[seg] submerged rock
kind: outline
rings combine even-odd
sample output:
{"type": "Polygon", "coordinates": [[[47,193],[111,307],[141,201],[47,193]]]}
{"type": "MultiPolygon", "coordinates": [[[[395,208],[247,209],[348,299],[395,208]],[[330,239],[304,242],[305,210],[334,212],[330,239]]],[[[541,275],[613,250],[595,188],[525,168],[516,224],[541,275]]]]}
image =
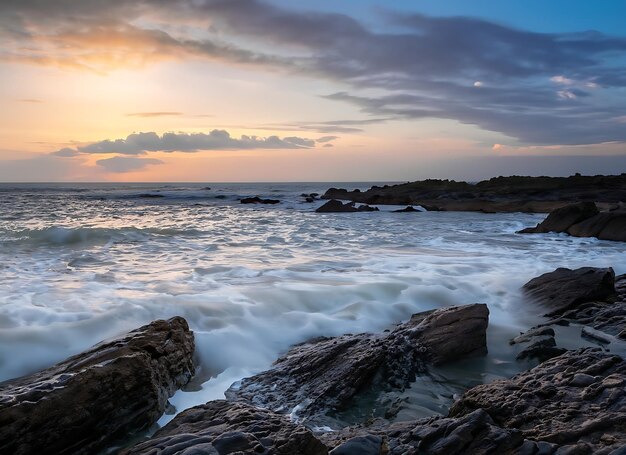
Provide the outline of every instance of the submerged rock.
{"type": "Polygon", "coordinates": [[[450,417],[460,417],[469,415],[479,409],[484,410],[497,425],[508,430],[519,430],[525,438],[557,445],[560,449],[559,453],[608,454],[626,445],[626,362],[620,356],[603,353],[598,348],[587,348],[567,353],[546,361],[529,371],[519,374],[508,380],[499,380],[470,389],[451,408],[450,417]]]}
{"type": "Polygon", "coordinates": [[[188,382],[194,371],[192,357],[194,349],[194,338],[184,318],[176,317],[169,320],[156,321],[118,338],[100,343],[84,353],[79,354],[38,373],[0,383],[0,453],[13,454],[57,453],[92,454],[131,432],[137,432],[154,424],[164,411],[168,399],[175,391],[188,382]]]}
{"type": "Polygon", "coordinates": [[[241,381],[226,392],[227,399],[242,401],[279,412],[290,413],[302,418],[325,415],[328,411],[344,410],[356,395],[376,382],[381,387],[403,388],[410,383],[427,362],[438,364],[468,356],[486,353],[486,330],[488,322],[488,310],[485,304],[473,304],[416,314],[407,322],[388,333],[348,335],[331,338],[320,338],[295,346],[275,362],[272,369],[241,381]]]}
{"type": "Polygon", "coordinates": [[[272,199],[263,199],[257,196],[254,197],[244,198],[240,200],[241,205],[242,204],[269,204],[271,205],[280,203],[280,200],[272,199]]]}
{"type": "Polygon", "coordinates": [[[219,455],[232,454],[287,455],[327,455],[328,448],[314,436],[312,432],[301,425],[293,423],[287,417],[265,409],[260,409],[247,404],[216,400],[184,411],[147,441],[138,444],[132,448],[122,452],[123,455],[184,454],[196,454],[219,455]]]}

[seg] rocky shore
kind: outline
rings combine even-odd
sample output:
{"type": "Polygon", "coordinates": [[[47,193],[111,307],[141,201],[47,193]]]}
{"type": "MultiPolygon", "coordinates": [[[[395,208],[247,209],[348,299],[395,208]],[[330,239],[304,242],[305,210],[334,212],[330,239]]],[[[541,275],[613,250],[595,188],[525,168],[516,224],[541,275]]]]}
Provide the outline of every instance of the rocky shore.
{"type": "MultiPolygon", "coordinates": [[[[120,452],[127,455],[186,454],[331,454],[335,455],[404,454],[626,454],[626,363],[623,357],[609,350],[626,338],[626,275],[616,277],[613,269],[586,268],[573,270],[561,268],[531,280],[523,288],[527,305],[546,315],[544,322],[510,341],[523,359],[534,358],[536,366],[515,376],[470,388],[452,404],[448,415],[394,422],[385,417],[372,418],[357,425],[342,426],[334,417],[364,397],[387,414],[393,414],[394,401],[380,399],[412,386],[414,378],[436,365],[485,354],[489,311],[484,304],[463,305],[416,314],[409,320],[383,333],[363,333],[316,339],[294,346],[276,361],[271,369],[233,384],[226,393],[226,400],[217,400],[185,410],[151,437],[120,452]],[[568,350],[558,346],[558,328],[566,325],[579,326],[583,337],[595,334],[599,346],[568,350]]],[[[110,340],[39,373],[0,384],[0,451],[4,453],[94,453],[152,425],[164,410],[169,396],[189,380],[193,372],[193,336],[182,317],[157,321],[114,340],[110,340]]]]}
{"type": "Polygon", "coordinates": [[[364,204],[419,205],[427,210],[472,211],[491,213],[500,212],[519,212],[546,213],[574,202],[596,202],[603,209],[615,208],[619,202],[626,201],[626,174],[611,176],[582,176],[578,174],[567,178],[553,177],[524,177],[518,176],[494,178],[474,184],[449,180],[426,180],[394,185],[374,186],[366,191],[329,188],[321,198],[349,201],[364,204]]]}

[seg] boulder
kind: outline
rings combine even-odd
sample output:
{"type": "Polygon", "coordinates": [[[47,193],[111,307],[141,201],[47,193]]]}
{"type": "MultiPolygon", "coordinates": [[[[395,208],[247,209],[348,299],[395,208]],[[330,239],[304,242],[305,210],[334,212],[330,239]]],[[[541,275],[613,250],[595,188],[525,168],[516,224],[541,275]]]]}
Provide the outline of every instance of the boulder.
{"type": "Polygon", "coordinates": [[[194,338],[184,318],[176,317],[169,320],[158,320],[120,337],[100,343],[87,351],[34,374],[0,383],[0,453],[23,455],[38,453],[92,454],[133,432],[148,428],[163,414],[169,397],[178,389],[189,381],[194,372],[192,357],[194,350],[194,338]]]}
{"type": "Polygon", "coordinates": [[[298,418],[309,418],[322,416],[331,411],[346,409],[354,397],[367,388],[403,388],[413,381],[417,372],[423,370],[426,363],[439,364],[466,356],[484,354],[486,350],[486,330],[488,322],[488,309],[483,303],[442,309],[414,315],[409,321],[398,326],[395,330],[381,334],[361,334],[327,338],[323,337],[295,346],[275,362],[273,368],[235,384],[226,392],[226,397],[231,400],[242,401],[283,413],[290,413],[298,418]]]}
{"type": "Polygon", "coordinates": [[[575,351],[571,351],[542,363],[529,371],[519,374],[508,380],[499,380],[470,389],[452,406],[449,416],[456,418],[470,415],[477,410],[483,409],[497,425],[510,431],[519,430],[524,438],[560,446],[559,453],[608,454],[626,445],[626,363],[621,356],[605,353],[596,348],[585,348],[575,351]]]}
{"type": "Polygon", "coordinates": [[[354,203],[349,202],[345,204],[337,200],[333,199],[316,209],[316,212],[321,213],[339,213],[343,212],[347,213],[358,212],[379,211],[378,207],[372,207],[368,205],[361,205],[357,208],[354,203]]]}
{"type": "Polygon", "coordinates": [[[271,205],[280,203],[280,200],[272,199],[261,199],[260,197],[256,196],[254,197],[244,198],[239,201],[243,204],[269,204],[271,205]]]}
{"type": "Polygon", "coordinates": [[[530,233],[565,232],[572,226],[578,223],[594,216],[599,213],[598,209],[595,203],[591,202],[582,202],[555,209],[551,212],[544,221],[540,223],[534,228],[526,228],[519,233],[530,233]]]}
{"type": "Polygon", "coordinates": [[[187,455],[198,454],[216,455],[237,454],[282,455],[327,455],[328,449],[308,429],[291,421],[288,417],[243,403],[230,402],[223,400],[216,400],[186,410],[176,416],[173,420],[160,430],[150,439],[122,452],[123,455],[183,454],[187,455]]]}
{"type": "Polygon", "coordinates": [[[395,213],[413,213],[417,212],[418,213],[422,211],[416,209],[412,206],[407,206],[406,208],[392,211],[395,213]]]}
{"type": "Polygon", "coordinates": [[[527,295],[547,308],[547,316],[559,315],[583,303],[604,300],[615,295],[615,274],[612,268],[600,268],[585,267],[574,270],[563,268],[559,268],[552,272],[547,273],[533,279],[524,285],[523,289],[527,295]]]}

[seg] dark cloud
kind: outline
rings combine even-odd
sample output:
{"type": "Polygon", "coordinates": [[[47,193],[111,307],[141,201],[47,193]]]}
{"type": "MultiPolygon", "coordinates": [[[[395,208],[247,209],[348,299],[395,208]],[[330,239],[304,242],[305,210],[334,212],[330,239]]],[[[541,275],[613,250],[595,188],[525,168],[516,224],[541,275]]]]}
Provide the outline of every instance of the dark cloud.
{"type": "Polygon", "coordinates": [[[143,64],[162,59],[206,58],[233,64],[242,64],[339,81],[349,90],[327,98],[352,104],[375,118],[364,123],[315,123],[299,125],[301,129],[327,134],[359,132],[369,122],[403,119],[437,118],[454,120],[509,136],[527,144],[579,144],[626,140],[623,124],[610,120],[624,115],[626,104],[622,91],[626,88],[626,38],[609,36],[593,31],[574,33],[535,33],[475,18],[459,17],[431,17],[420,14],[385,12],[375,30],[346,15],[294,10],[255,0],[116,0],[50,1],[38,0],[6,0],[0,3],[0,37],[5,36],[1,58],[5,60],[97,69],[143,64]],[[246,49],[244,43],[254,42],[246,49]]]}
{"type": "Polygon", "coordinates": [[[144,155],[150,152],[193,152],[209,150],[238,150],[261,149],[304,149],[314,147],[316,142],[310,139],[298,137],[285,137],[281,139],[277,136],[261,137],[244,135],[237,139],[230,136],[227,131],[215,129],[209,133],[165,133],[160,136],[154,132],[144,132],[131,134],[124,139],[105,140],[73,148],[65,148],[51,153],[58,156],[75,156],[79,154],[99,154],[116,153],[122,155],[144,155]]]}
{"type": "Polygon", "coordinates": [[[109,172],[116,173],[121,173],[140,170],[146,168],[147,166],[154,165],[163,164],[163,161],[157,159],[151,158],[128,157],[124,156],[116,156],[111,158],[103,159],[96,161],[97,165],[102,167],[109,172]]]}
{"type": "Polygon", "coordinates": [[[180,116],[184,114],[180,112],[170,112],[164,111],[162,112],[145,112],[131,113],[127,114],[127,116],[132,117],[141,117],[148,118],[157,117],[180,116]]]}

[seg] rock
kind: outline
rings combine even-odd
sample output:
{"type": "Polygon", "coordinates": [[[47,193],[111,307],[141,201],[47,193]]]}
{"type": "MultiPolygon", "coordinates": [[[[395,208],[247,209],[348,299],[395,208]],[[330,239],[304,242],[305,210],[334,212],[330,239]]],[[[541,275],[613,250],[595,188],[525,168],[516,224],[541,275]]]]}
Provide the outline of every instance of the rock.
{"type": "Polygon", "coordinates": [[[337,200],[332,199],[317,209],[316,208],[316,212],[321,213],[348,212],[359,212],[374,211],[378,211],[379,209],[375,207],[371,207],[367,205],[360,205],[357,209],[354,205],[354,203],[343,203],[337,200]]]}
{"type": "Polygon", "coordinates": [[[422,211],[416,209],[412,206],[407,206],[406,208],[392,211],[395,213],[412,213],[416,212],[418,213],[422,211]]]}
{"type": "Polygon", "coordinates": [[[160,319],[116,339],[104,341],[85,352],[72,357],[45,370],[20,378],[0,383],[0,453],[13,454],[56,453],[93,454],[131,432],[137,432],[154,424],[164,411],[169,397],[179,388],[187,383],[193,374],[194,337],[184,318],[176,317],[166,321],[160,319]]]}
{"type": "Polygon", "coordinates": [[[565,349],[556,347],[556,343],[554,337],[548,337],[533,342],[519,353],[515,359],[520,360],[531,358],[535,358],[540,361],[544,361],[562,354],[567,351],[565,349]]]}
{"type": "Polygon", "coordinates": [[[598,209],[595,203],[591,202],[580,202],[562,207],[552,211],[544,221],[540,223],[534,228],[526,228],[519,233],[532,233],[565,232],[573,225],[592,217],[599,213],[598,209]]]}
{"type": "Polygon", "coordinates": [[[161,194],[144,193],[142,194],[137,195],[138,198],[144,198],[148,199],[153,198],[164,198],[165,196],[161,194]]]}
{"type": "Polygon", "coordinates": [[[280,200],[272,199],[262,199],[257,196],[254,197],[244,198],[239,201],[243,204],[276,204],[280,203],[280,200]]]}
{"type": "Polygon", "coordinates": [[[583,453],[608,453],[626,445],[626,389],[622,386],[626,378],[626,362],[620,356],[604,353],[596,348],[585,348],[575,351],[569,351],[562,355],[546,361],[529,371],[519,374],[508,380],[499,380],[470,389],[452,406],[449,416],[456,418],[469,415],[479,409],[486,411],[495,424],[507,430],[519,430],[524,438],[559,445],[559,453],[573,453],[583,445],[587,447],[583,453]]]}
{"type": "MultiPolygon", "coordinates": [[[[473,184],[448,180],[438,180],[432,179],[395,185],[373,186],[366,191],[348,191],[344,189],[330,188],[321,198],[326,199],[348,200],[357,203],[403,205],[413,205],[418,204],[430,211],[429,205],[439,210],[473,211],[486,213],[503,212],[521,212],[546,213],[576,202],[595,202],[606,208],[617,205],[621,201],[626,201],[626,174],[605,176],[537,177],[525,177],[521,176],[499,177],[473,184]]],[[[618,228],[610,228],[611,235],[618,228]]]]}
{"type": "Polygon", "coordinates": [[[550,327],[537,327],[529,330],[523,333],[509,341],[510,345],[528,342],[537,337],[554,337],[555,335],[554,329],[550,327]]]}
{"type": "Polygon", "coordinates": [[[615,294],[615,275],[612,268],[598,268],[585,267],[574,270],[560,268],[535,278],[526,283],[523,288],[527,295],[544,306],[549,310],[547,316],[559,315],[583,303],[607,299],[615,294]]]}
{"type": "Polygon", "coordinates": [[[123,455],[173,454],[190,455],[194,454],[221,455],[230,454],[291,455],[295,454],[308,455],[326,455],[329,450],[308,429],[292,422],[286,417],[265,409],[260,409],[247,404],[217,400],[185,410],[159,431],[150,439],[122,452],[123,455]]]}
{"type": "Polygon", "coordinates": [[[308,419],[325,415],[329,411],[345,409],[354,397],[366,388],[402,388],[414,380],[416,372],[421,371],[427,361],[438,364],[470,355],[486,353],[486,330],[488,319],[488,310],[484,303],[443,309],[414,315],[409,321],[386,333],[349,335],[331,338],[320,338],[295,346],[275,362],[273,368],[234,385],[225,393],[228,399],[247,402],[257,406],[308,419]]]}
{"type": "Polygon", "coordinates": [[[380,436],[368,435],[366,436],[358,436],[350,439],[340,445],[329,452],[329,455],[381,455],[387,452],[384,447],[384,439],[380,436]]]}

